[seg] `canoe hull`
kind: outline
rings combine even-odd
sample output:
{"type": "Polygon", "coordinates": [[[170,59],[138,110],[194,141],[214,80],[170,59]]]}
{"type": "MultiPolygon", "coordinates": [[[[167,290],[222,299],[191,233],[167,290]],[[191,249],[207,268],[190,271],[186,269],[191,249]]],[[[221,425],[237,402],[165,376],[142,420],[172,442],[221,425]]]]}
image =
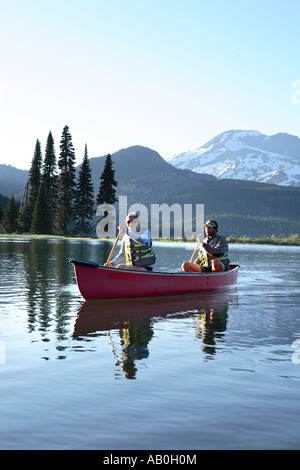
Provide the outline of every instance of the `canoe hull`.
{"type": "Polygon", "coordinates": [[[169,273],[138,271],[106,267],[91,263],[74,260],[70,260],[74,267],[77,284],[81,294],[85,300],[99,300],[156,297],[161,297],[179,295],[177,296],[219,291],[231,289],[236,285],[238,274],[238,266],[231,267],[229,271],[218,273],[169,273]]]}

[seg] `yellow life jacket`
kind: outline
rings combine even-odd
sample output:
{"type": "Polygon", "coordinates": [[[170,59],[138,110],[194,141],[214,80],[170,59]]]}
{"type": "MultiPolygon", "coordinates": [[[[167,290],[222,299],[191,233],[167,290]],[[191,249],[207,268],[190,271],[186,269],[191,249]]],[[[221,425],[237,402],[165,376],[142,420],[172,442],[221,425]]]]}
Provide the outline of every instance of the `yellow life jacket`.
{"type": "Polygon", "coordinates": [[[139,266],[141,267],[150,266],[155,263],[156,258],[154,253],[151,247],[152,243],[150,247],[145,243],[139,243],[138,241],[134,240],[128,236],[125,245],[125,250],[126,264],[132,266],[139,266]]]}
{"type": "MultiPolygon", "coordinates": [[[[200,248],[198,258],[196,259],[196,263],[202,266],[206,266],[207,267],[211,266],[211,261],[214,260],[218,260],[222,261],[226,268],[229,264],[228,255],[228,251],[224,251],[224,252],[218,255],[214,255],[209,253],[204,249],[200,248]]],[[[220,239],[223,240],[225,238],[219,235],[215,235],[212,239],[208,240],[208,238],[207,238],[203,241],[208,245],[213,248],[217,245],[220,239]]],[[[225,241],[225,245],[223,249],[228,250],[228,246],[226,240],[225,241]]]]}

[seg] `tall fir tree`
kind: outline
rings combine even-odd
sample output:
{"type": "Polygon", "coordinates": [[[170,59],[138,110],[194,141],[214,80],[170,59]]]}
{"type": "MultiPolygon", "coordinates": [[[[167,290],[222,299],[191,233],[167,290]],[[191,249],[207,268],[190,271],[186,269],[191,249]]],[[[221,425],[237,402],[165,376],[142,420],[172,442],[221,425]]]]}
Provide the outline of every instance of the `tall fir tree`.
{"type": "Polygon", "coordinates": [[[20,207],[18,218],[18,231],[25,233],[29,231],[31,225],[32,213],[33,213],[29,206],[28,202],[29,182],[27,181],[24,191],[23,196],[20,207]]]}
{"type": "Polygon", "coordinates": [[[76,227],[77,232],[84,234],[88,233],[91,221],[94,215],[94,192],[92,180],[91,169],[89,160],[88,155],[87,145],[85,145],[85,149],[83,161],[79,171],[78,180],[76,188],[76,194],[74,206],[74,218],[77,222],[76,227]]]}
{"type": "Polygon", "coordinates": [[[37,140],[30,170],[29,171],[29,188],[28,203],[34,207],[35,201],[37,197],[41,181],[42,161],[41,142],[37,140]]]}
{"type": "Polygon", "coordinates": [[[36,200],[41,182],[42,174],[42,158],[41,145],[39,140],[36,141],[35,149],[31,165],[29,172],[29,176],[27,184],[25,188],[26,196],[24,203],[22,206],[18,221],[19,227],[22,232],[29,232],[31,224],[33,212],[36,200]]]}
{"type": "Polygon", "coordinates": [[[117,183],[115,180],[115,171],[113,168],[113,164],[112,159],[109,153],[106,158],[104,168],[102,174],[100,178],[100,186],[96,201],[98,205],[103,204],[113,204],[117,202],[116,193],[116,189],[113,187],[117,187],[117,183]]]}
{"type": "Polygon", "coordinates": [[[56,231],[64,233],[66,232],[67,228],[71,221],[73,212],[73,204],[75,192],[75,175],[76,171],[75,166],[75,153],[72,142],[72,138],[68,126],[64,126],[60,144],[60,156],[58,161],[58,165],[60,172],[58,182],[58,186],[57,209],[55,219],[55,225],[56,231]]]}
{"type": "Polygon", "coordinates": [[[52,234],[52,222],[51,211],[49,203],[47,196],[46,186],[43,180],[39,189],[38,196],[37,196],[33,213],[32,221],[31,225],[30,232],[36,234],[52,234]]]}
{"type": "Polygon", "coordinates": [[[56,203],[58,191],[57,176],[57,166],[55,150],[54,141],[51,131],[50,130],[47,140],[46,145],[44,162],[42,179],[43,179],[48,202],[51,210],[51,219],[53,223],[56,210],[56,203]]]}
{"type": "Polygon", "coordinates": [[[3,226],[5,231],[9,233],[11,233],[16,232],[17,228],[17,224],[19,208],[19,204],[15,199],[13,195],[12,195],[11,199],[10,199],[4,212],[3,226]]]}

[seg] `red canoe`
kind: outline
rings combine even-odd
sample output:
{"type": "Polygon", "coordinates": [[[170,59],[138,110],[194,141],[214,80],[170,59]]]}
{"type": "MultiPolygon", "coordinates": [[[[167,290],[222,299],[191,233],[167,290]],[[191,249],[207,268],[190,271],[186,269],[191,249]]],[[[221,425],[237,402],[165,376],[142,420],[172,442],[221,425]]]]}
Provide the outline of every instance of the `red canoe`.
{"type": "Polygon", "coordinates": [[[87,300],[117,299],[171,296],[178,295],[186,295],[227,290],[233,288],[237,282],[239,265],[231,265],[229,271],[217,273],[207,273],[203,274],[178,272],[180,273],[171,273],[139,271],[106,267],[93,263],[75,260],[69,260],[74,266],[77,284],[83,298],[87,300]]]}

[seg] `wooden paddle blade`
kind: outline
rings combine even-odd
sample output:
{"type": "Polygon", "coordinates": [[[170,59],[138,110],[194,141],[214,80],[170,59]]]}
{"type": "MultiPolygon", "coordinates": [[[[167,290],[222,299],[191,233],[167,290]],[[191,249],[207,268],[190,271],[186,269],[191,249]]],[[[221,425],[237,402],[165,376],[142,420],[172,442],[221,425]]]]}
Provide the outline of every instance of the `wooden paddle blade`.
{"type": "Polygon", "coordinates": [[[107,264],[109,264],[111,260],[116,247],[119,240],[120,235],[120,231],[117,236],[111,251],[106,263],[107,264]]]}
{"type": "Polygon", "coordinates": [[[190,260],[191,264],[192,263],[195,256],[199,248],[201,241],[199,240],[197,245],[194,251],[190,260]]]}

